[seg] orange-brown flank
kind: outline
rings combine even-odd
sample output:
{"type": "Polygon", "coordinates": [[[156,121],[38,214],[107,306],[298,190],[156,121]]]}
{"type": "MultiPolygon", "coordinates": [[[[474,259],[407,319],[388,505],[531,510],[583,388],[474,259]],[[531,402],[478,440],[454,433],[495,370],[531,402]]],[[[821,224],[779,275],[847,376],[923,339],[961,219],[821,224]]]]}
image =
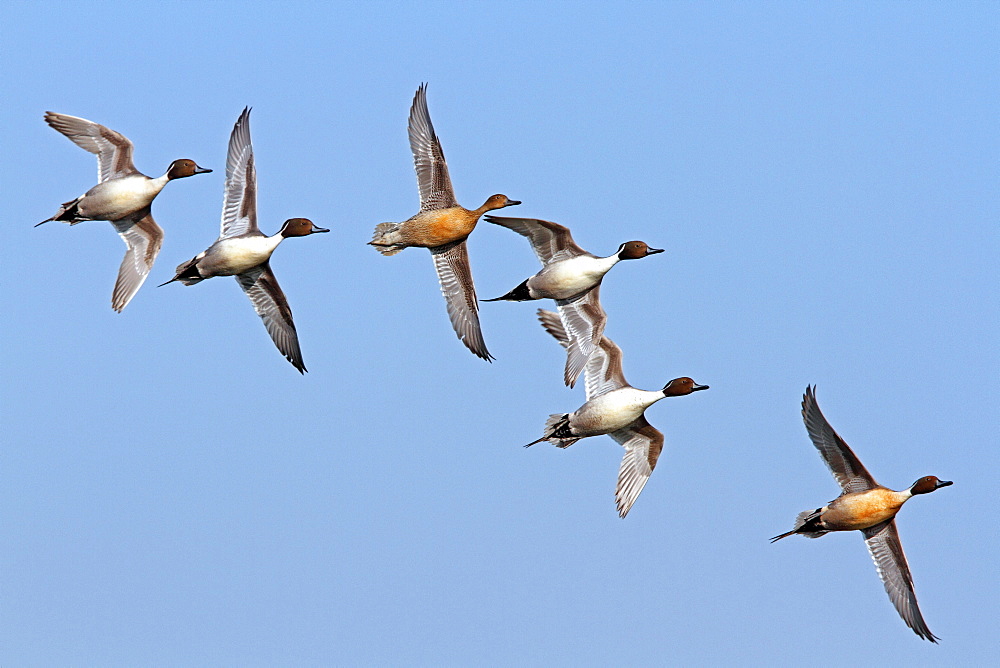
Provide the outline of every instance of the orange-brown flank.
{"type": "Polygon", "coordinates": [[[823,523],[831,530],[856,530],[868,528],[895,516],[905,500],[900,493],[884,488],[879,488],[868,491],[844,495],[831,503],[828,509],[822,516],[823,523]]]}
{"type": "Polygon", "coordinates": [[[451,208],[426,211],[416,215],[404,224],[402,231],[406,241],[410,245],[428,247],[435,247],[464,239],[473,231],[481,215],[480,211],[471,211],[461,207],[451,207],[451,208]]]}

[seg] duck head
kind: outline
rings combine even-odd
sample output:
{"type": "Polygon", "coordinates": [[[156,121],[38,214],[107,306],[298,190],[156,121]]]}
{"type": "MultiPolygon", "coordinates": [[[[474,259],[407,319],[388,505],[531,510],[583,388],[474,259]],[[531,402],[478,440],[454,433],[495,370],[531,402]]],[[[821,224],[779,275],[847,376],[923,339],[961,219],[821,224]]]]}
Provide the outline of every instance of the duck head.
{"type": "Polygon", "coordinates": [[[644,241],[629,241],[621,245],[617,254],[620,260],[640,259],[649,255],[665,252],[663,249],[657,249],[649,247],[644,241]]]}
{"type": "Polygon", "coordinates": [[[681,377],[669,381],[664,387],[662,391],[665,396],[683,396],[697,391],[710,389],[708,385],[699,385],[691,377],[681,377]]]}
{"type": "Polygon", "coordinates": [[[201,167],[194,161],[189,159],[179,159],[172,162],[168,169],[167,174],[168,180],[189,177],[196,174],[211,173],[213,170],[201,167]]]}
{"type": "Polygon", "coordinates": [[[919,479],[911,486],[910,491],[912,495],[923,494],[930,493],[942,487],[953,485],[953,481],[943,481],[934,476],[926,476],[919,479]]]}
{"type": "Polygon", "coordinates": [[[500,194],[495,194],[487,199],[482,208],[484,210],[493,210],[503,208],[509,206],[521,204],[521,201],[511,200],[506,195],[500,194]]]}
{"type": "Polygon", "coordinates": [[[328,232],[331,230],[317,227],[311,220],[304,218],[293,218],[285,221],[279,233],[285,238],[306,236],[311,234],[328,232]]]}

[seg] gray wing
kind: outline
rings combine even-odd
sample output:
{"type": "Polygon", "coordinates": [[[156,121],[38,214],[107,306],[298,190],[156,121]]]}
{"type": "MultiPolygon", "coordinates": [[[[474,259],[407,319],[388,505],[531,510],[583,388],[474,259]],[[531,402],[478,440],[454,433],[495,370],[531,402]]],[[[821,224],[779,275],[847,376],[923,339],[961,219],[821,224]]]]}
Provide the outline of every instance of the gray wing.
{"type": "Polygon", "coordinates": [[[628,386],[622,371],[622,353],[620,348],[606,336],[602,336],[598,346],[591,355],[585,366],[585,375],[586,397],[588,401],[609,392],[628,386]]]}
{"type": "Polygon", "coordinates": [[[570,231],[567,227],[552,222],[536,219],[490,216],[485,217],[486,221],[509,229],[527,238],[530,242],[540,262],[544,265],[554,260],[559,260],[582,255],[590,255],[573,241],[570,231]]]}
{"type": "Polygon", "coordinates": [[[253,152],[249,124],[250,108],[245,108],[235,124],[229,141],[221,225],[220,239],[239,236],[251,232],[258,232],[256,195],[257,187],[253,152]]]}
{"type": "Polygon", "coordinates": [[[120,313],[131,300],[142,285],[154,263],[162,245],[163,233],[147,209],[145,215],[138,219],[124,219],[111,222],[127,246],[127,250],[120,266],[112,297],[112,308],[120,313]]]}
{"type": "Polygon", "coordinates": [[[599,301],[599,284],[582,295],[566,300],[556,300],[559,312],[569,337],[569,344],[567,348],[567,360],[564,372],[564,383],[572,388],[599,344],[608,318],[599,301]]]}
{"type": "Polygon", "coordinates": [[[613,439],[625,448],[625,453],[621,463],[616,491],[616,501],[620,516],[624,519],[648,480],[662,451],[664,438],[662,433],[650,425],[643,415],[627,427],[609,434],[613,439]]]}
{"type": "MultiPolygon", "coordinates": [[[[578,338],[572,338],[567,332],[565,325],[566,319],[559,314],[539,308],[537,312],[539,320],[548,333],[554,337],[567,352],[567,361],[564,376],[565,383],[569,386],[573,387],[579,374],[585,367],[592,353],[598,347],[592,344],[585,348],[581,346],[582,341],[578,338]]],[[[620,382],[624,383],[624,379],[620,378],[620,382]]],[[[603,330],[603,321],[600,328],[603,330]]],[[[588,389],[588,399],[590,394],[588,389]]]]}
{"type": "Polygon", "coordinates": [[[414,97],[409,115],[408,128],[409,141],[413,155],[420,196],[420,211],[449,208],[457,206],[447,166],[440,143],[432,125],[426,101],[426,84],[421,84],[414,97]]]}
{"type": "Polygon", "coordinates": [[[537,309],[537,315],[539,320],[546,331],[555,338],[560,345],[564,348],[568,348],[569,342],[569,338],[566,332],[559,314],[543,309],[537,309]]]}
{"type": "Polygon", "coordinates": [[[810,438],[845,493],[866,491],[879,486],[847,444],[834,430],[822,413],[815,398],[815,386],[807,386],[802,403],[802,415],[810,438]]]}
{"type": "Polygon", "coordinates": [[[110,179],[139,173],[133,163],[133,144],[121,134],[97,123],[78,117],[46,111],[44,118],[51,127],[63,134],[81,148],[96,155],[98,160],[99,182],[104,182],[110,179]]]}
{"type": "Polygon", "coordinates": [[[906,624],[921,638],[936,643],[938,639],[929,630],[920,612],[914,590],[912,578],[901,544],[894,519],[863,530],[865,541],[887,593],[897,611],[906,624]]]}
{"type": "Polygon", "coordinates": [[[268,263],[268,262],[235,277],[249,298],[257,313],[262,319],[269,334],[278,349],[293,366],[303,374],[307,371],[304,365],[290,307],[268,263]]]}
{"type": "Polygon", "coordinates": [[[467,252],[466,240],[430,249],[439,279],[442,292],[446,300],[448,313],[455,332],[468,349],[476,355],[488,361],[493,359],[487,349],[482,336],[478,315],[478,305],[467,252]]]}

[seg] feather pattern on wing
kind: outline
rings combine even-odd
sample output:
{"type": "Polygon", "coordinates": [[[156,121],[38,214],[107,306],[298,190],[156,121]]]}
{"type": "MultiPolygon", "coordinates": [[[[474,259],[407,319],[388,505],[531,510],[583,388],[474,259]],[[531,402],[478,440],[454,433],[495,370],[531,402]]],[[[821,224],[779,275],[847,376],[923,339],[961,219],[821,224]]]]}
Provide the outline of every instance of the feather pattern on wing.
{"type": "Polygon", "coordinates": [[[257,220],[257,186],[253,152],[250,133],[249,120],[250,108],[244,108],[234,127],[229,141],[222,213],[220,239],[234,237],[259,231],[257,220]]]}
{"type": "Polygon", "coordinates": [[[289,305],[270,267],[268,261],[235,277],[248,296],[257,313],[261,317],[268,332],[279,351],[303,374],[307,370],[304,365],[295,327],[289,305]]]}
{"type": "Polygon", "coordinates": [[[556,301],[560,315],[567,330],[569,341],[566,364],[564,372],[564,382],[572,388],[590,358],[599,345],[607,320],[607,316],[600,303],[599,294],[600,286],[598,285],[582,295],[569,299],[556,301]]]}
{"type": "Polygon", "coordinates": [[[78,117],[46,111],[44,120],[53,128],[63,134],[78,146],[97,156],[99,182],[134,174],[139,174],[133,163],[133,144],[123,135],[100,124],[78,117]]]}
{"type": "Polygon", "coordinates": [[[626,449],[620,467],[616,493],[617,508],[622,519],[626,516],[648,480],[662,451],[664,439],[663,434],[648,423],[644,416],[640,417],[627,427],[609,434],[613,439],[626,449]]]}
{"type": "Polygon", "coordinates": [[[620,348],[606,336],[602,336],[599,345],[590,356],[585,367],[585,375],[586,397],[588,401],[607,393],[624,387],[629,386],[623,375],[622,366],[622,353],[620,348]]]}
{"type": "Polygon", "coordinates": [[[426,100],[426,84],[421,84],[414,97],[410,112],[408,124],[408,134],[416,172],[420,197],[420,211],[449,208],[457,206],[446,162],[440,142],[435,132],[430,118],[426,100]]]}
{"type": "Polygon", "coordinates": [[[937,643],[937,637],[932,634],[926,624],[919,609],[913,586],[913,580],[903,551],[894,518],[885,522],[863,530],[867,546],[891,601],[902,619],[921,638],[937,643]]]}
{"type": "MultiPolygon", "coordinates": [[[[564,378],[568,386],[573,387],[580,372],[584,369],[591,354],[596,347],[590,345],[589,350],[580,345],[581,339],[572,340],[565,330],[564,319],[560,314],[542,309],[537,310],[538,317],[543,326],[560,344],[568,353],[564,378]],[[574,353],[579,363],[578,369],[574,364],[574,353]]],[[[600,330],[603,332],[603,322],[600,330]]]]}
{"type": "Polygon", "coordinates": [[[127,250],[121,263],[112,297],[112,308],[120,313],[134,296],[146,279],[160,250],[164,236],[163,230],[157,225],[147,207],[144,215],[137,219],[124,219],[111,222],[127,246],[127,250]]]}
{"type": "Polygon", "coordinates": [[[478,313],[478,304],[470,268],[466,242],[464,240],[430,249],[439,279],[442,292],[446,300],[447,310],[454,330],[462,342],[476,355],[488,361],[493,359],[487,349],[482,336],[478,313]]]}
{"type": "Polygon", "coordinates": [[[575,243],[568,228],[553,222],[535,219],[493,216],[489,215],[484,218],[490,223],[505,227],[527,238],[531,244],[540,262],[545,265],[553,261],[563,260],[581,255],[590,255],[575,243]]]}
{"type": "MultiPolygon", "coordinates": [[[[650,425],[643,414],[626,427],[608,434],[626,449],[620,467],[616,495],[617,508],[622,519],[626,516],[649,478],[663,449],[664,437],[660,431],[650,425]]],[[[587,363],[585,379],[587,390],[587,400],[628,385],[621,370],[621,351],[609,338],[602,336],[598,347],[587,363]]],[[[564,320],[552,311],[538,309],[537,314],[542,325],[565,349],[570,347],[570,339],[564,327],[564,320]]]]}
{"type": "Polygon", "coordinates": [[[555,338],[564,349],[569,347],[569,339],[565,331],[561,318],[557,313],[543,309],[537,309],[537,315],[539,320],[546,331],[555,338]]]}
{"type": "Polygon", "coordinates": [[[878,484],[846,443],[834,430],[821,411],[815,397],[815,387],[810,386],[806,389],[802,403],[802,415],[810,438],[844,492],[849,493],[865,491],[879,487],[878,484]]]}

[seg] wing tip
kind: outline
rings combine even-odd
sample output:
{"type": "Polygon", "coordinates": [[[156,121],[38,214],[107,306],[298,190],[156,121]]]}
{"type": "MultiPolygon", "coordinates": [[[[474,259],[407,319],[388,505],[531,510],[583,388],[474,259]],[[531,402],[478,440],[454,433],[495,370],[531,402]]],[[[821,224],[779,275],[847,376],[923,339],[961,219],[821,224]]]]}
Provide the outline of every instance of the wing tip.
{"type": "Polygon", "coordinates": [[[803,418],[805,418],[810,407],[818,405],[815,394],[816,384],[808,384],[802,397],[801,409],[803,418]]]}
{"type": "MultiPolygon", "coordinates": [[[[293,343],[295,349],[287,353],[273,336],[271,336],[272,340],[276,347],[282,355],[299,373],[303,375],[309,370],[305,367],[301,352],[297,344],[297,338],[293,343]]],[[[271,331],[267,329],[269,336],[271,335],[271,331]]]]}
{"type": "Polygon", "coordinates": [[[422,82],[418,87],[414,95],[411,107],[411,116],[422,108],[423,111],[428,117],[429,122],[429,114],[426,100],[427,82],[422,82]]]}
{"type": "Polygon", "coordinates": [[[491,354],[484,346],[480,349],[478,349],[466,343],[466,346],[473,354],[489,363],[491,363],[496,360],[496,357],[491,354]]]}

